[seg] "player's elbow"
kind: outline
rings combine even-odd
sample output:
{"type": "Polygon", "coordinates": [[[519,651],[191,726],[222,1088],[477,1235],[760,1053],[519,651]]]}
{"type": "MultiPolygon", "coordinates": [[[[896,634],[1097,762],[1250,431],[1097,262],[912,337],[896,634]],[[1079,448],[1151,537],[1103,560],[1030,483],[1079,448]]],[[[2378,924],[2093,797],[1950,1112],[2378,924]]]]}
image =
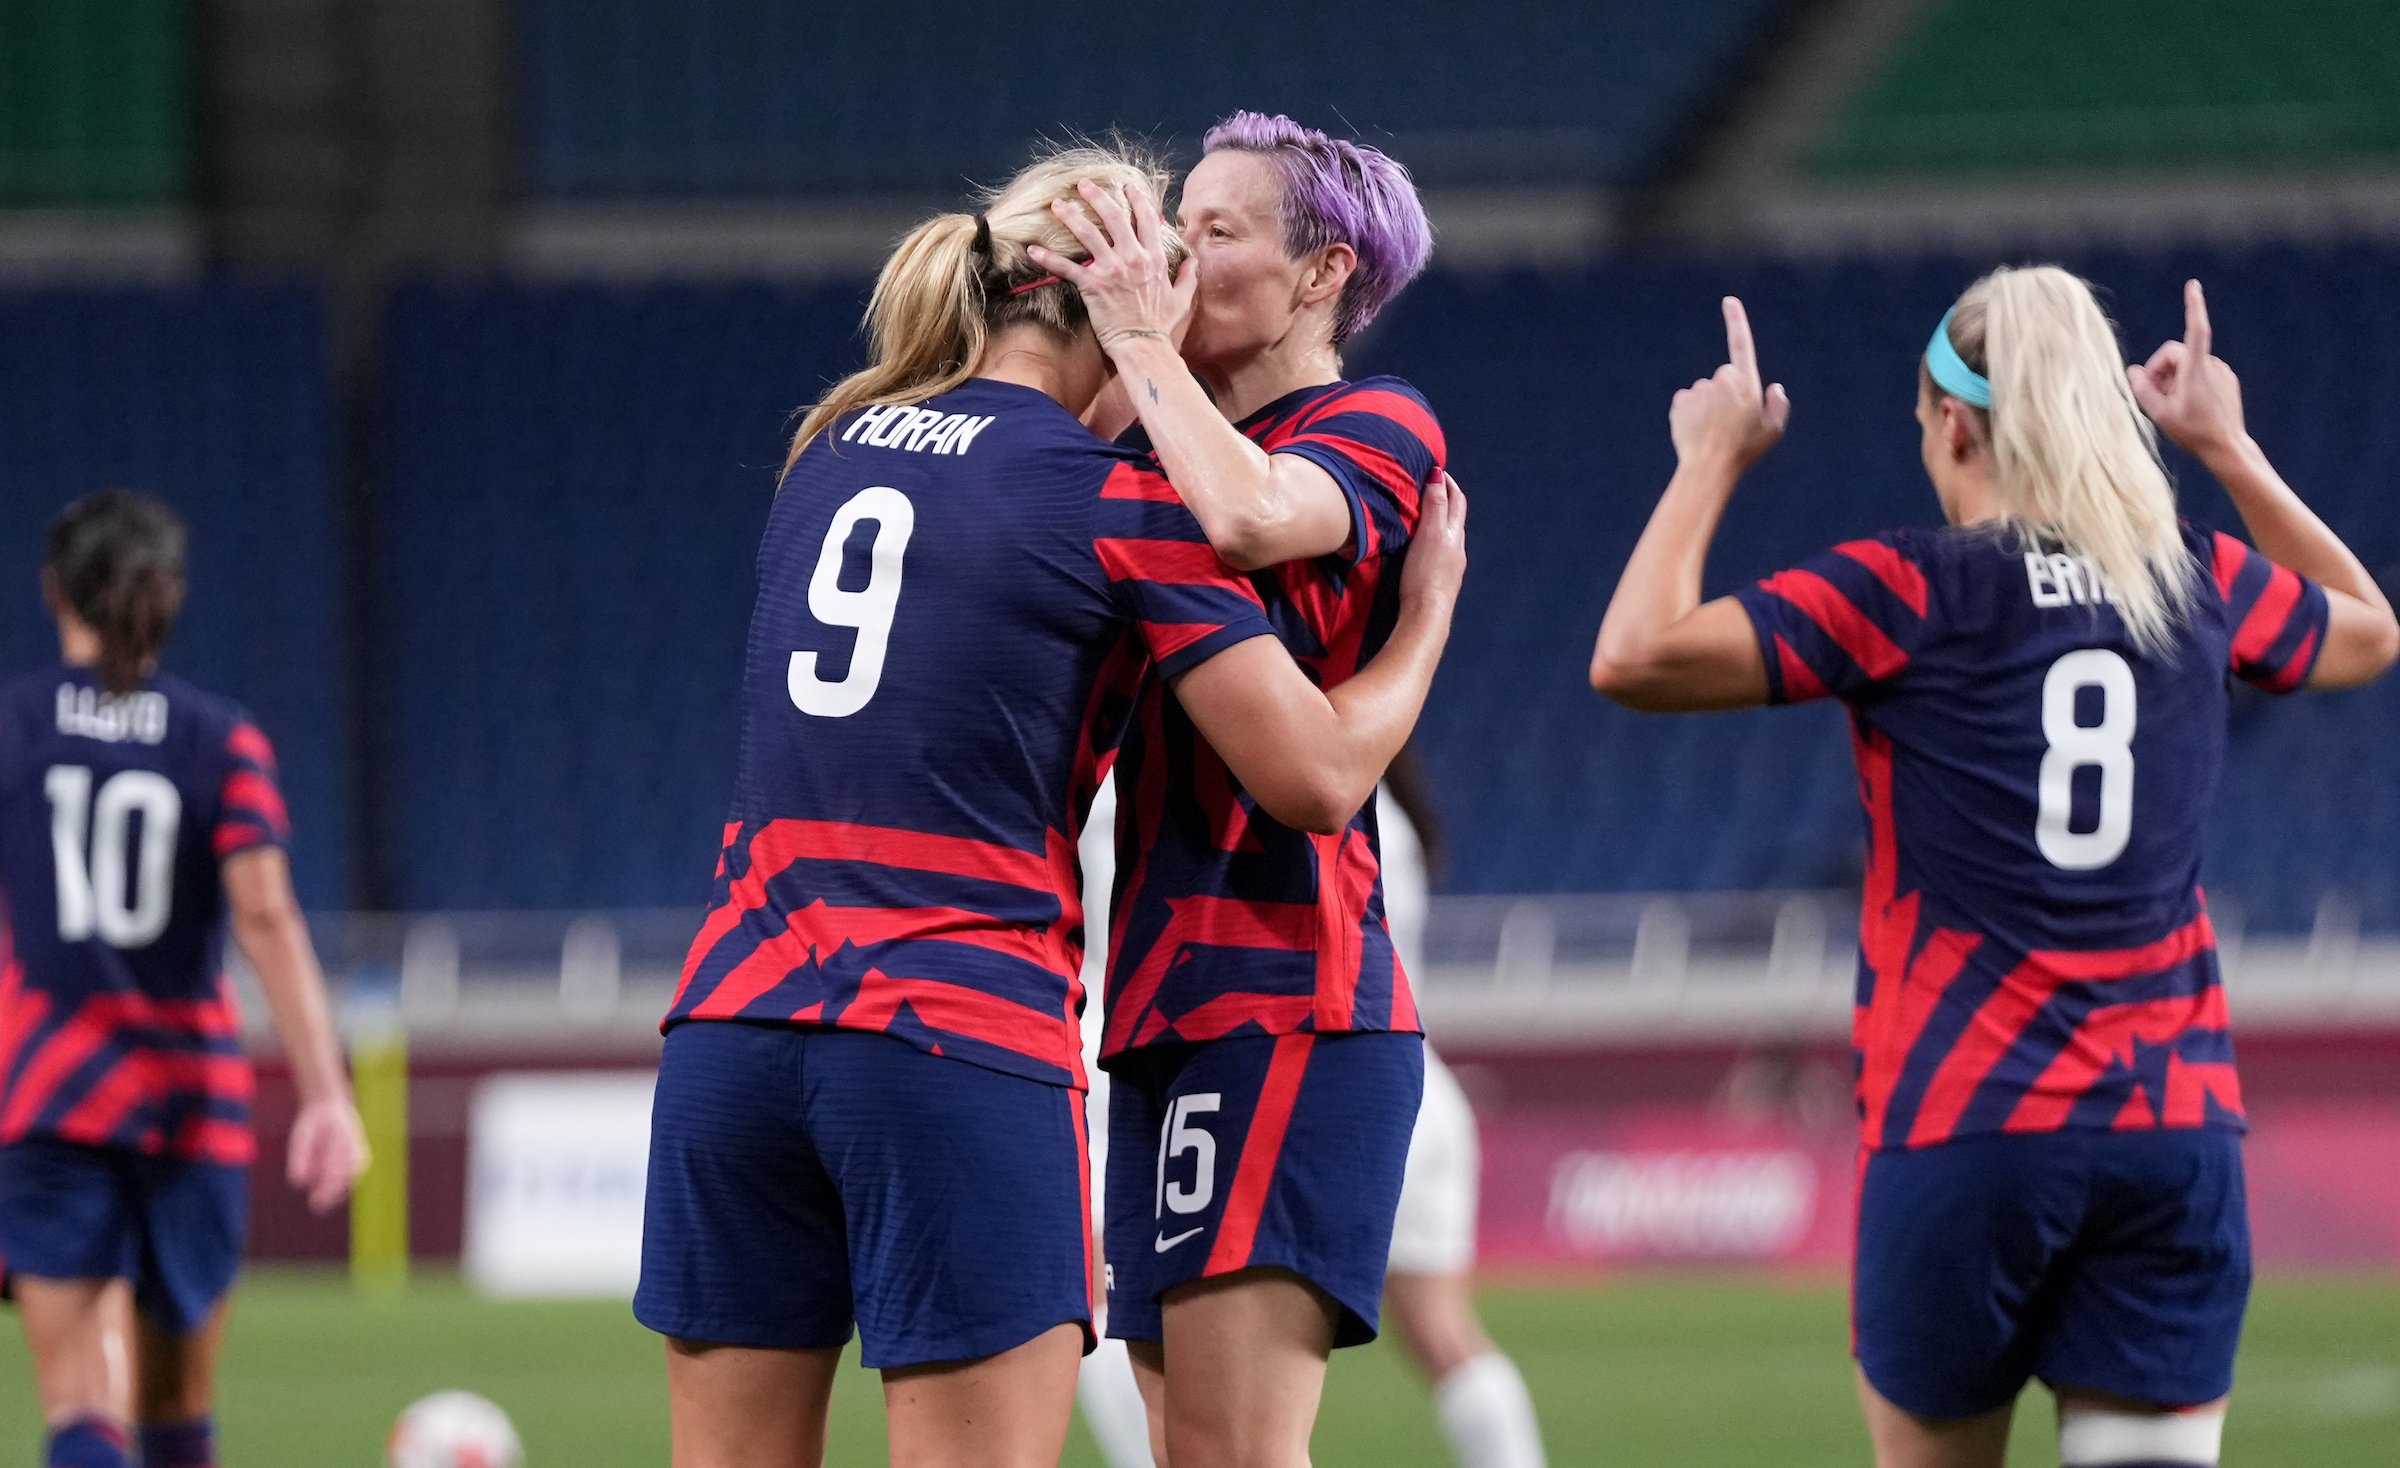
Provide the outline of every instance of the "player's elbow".
{"type": "Polygon", "coordinates": [[[1279,553],[1279,527],[1272,516],[1260,511],[1246,511],[1220,516],[1214,524],[1203,524],[1212,548],[1228,567],[1243,573],[1255,572],[1279,564],[1283,558],[1279,553]]]}
{"type": "Polygon", "coordinates": [[[1369,792],[1354,789],[1352,783],[1333,770],[1314,770],[1296,774],[1294,778],[1276,783],[1271,790],[1252,789],[1251,794],[1271,817],[1285,826],[1319,835],[1335,835],[1347,826],[1363,805],[1369,792]]]}
{"type": "Polygon", "coordinates": [[[2366,677],[2370,681],[2389,671],[2400,658],[2400,621],[2387,606],[2375,624],[2366,650],[2365,661],[2371,670],[2366,677]]]}
{"type": "Polygon", "coordinates": [[[2400,660],[2400,624],[2388,610],[2352,632],[2341,644],[2329,643],[2310,686],[2329,691],[2359,688],[2377,681],[2400,660]]]}
{"type": "Polygon", "coordinates": [[[264,895],[229,904],[228,917],[234,938],[246,951],[281,940],[302,924],[302,914],[296,900],[285,896],[264,895]]]}
{"type": "Polygon", "coordinates": [[[1605,642],[1595,652],[1589,668],[1589,682],[1594,691],[1623,706],[1641,711],[1650,711],[1658,694],[1655,671],[1647,662],[1625,656],[1621,651],[1610,648],[1605,642]]]}

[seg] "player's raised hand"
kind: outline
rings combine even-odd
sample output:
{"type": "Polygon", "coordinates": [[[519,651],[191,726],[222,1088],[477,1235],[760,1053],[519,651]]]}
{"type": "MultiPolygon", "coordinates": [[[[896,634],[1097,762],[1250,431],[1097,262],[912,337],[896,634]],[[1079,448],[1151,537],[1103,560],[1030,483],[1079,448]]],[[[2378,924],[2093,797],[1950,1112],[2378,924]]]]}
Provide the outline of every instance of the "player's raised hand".
{"type": "Polygon", "coordinates": [[[363,1127],[355,1106],[346,1095],[305,1102],[294,1119],[287,1155],[287,1177],[290,1185],[303,1194],[313,1212],[326,1214],[346,1199],[370,1160],[363,1127]]]}
{"type": "Polygon", "coordinates": [[[1749,467],[1781,438],[1790,417],[1790,402],[1781,383],[1762,388],[1755,347],[1746,313],[1738,298],[1727,296],[1722,304],[1728,342],[1728,361],[1711,376],[1675,393],[1670,412],[1671,432],[1679,457],[1686,462],[1707,459],[1729,463],[1736,471],[1749,467]]]}
{"type": "Polygon", "coordinates": [[[2213,332],[2201,283],[2195,278],[2185,283],[2186,333],[2182,340],[2163,343],[2146,362],[2127,367],[2128,379],[2136,404],[2173,442],[2197,457],[2238,443],[2247,436],[2239,379],[2229,365],[2212,354],[2213,332]]]}
{"type": "Polygon", "coordinates": [[[1421,491],[1419,521],[1404,558],[1400,595],[1404,602],[1420,602],[1433,597],[1453,607],[1467,567],[1466,536],[1467,502],[1462,489],[1442,470],[1437,468],[1421,491]]]}
{"type": "Polygon", "coordinates": [[[1090,255],[1088,262],[1078,262],[1038,245],[1029,247],[1029,258],[1080,290],[1100,345],[1106,350],[1128,341],[1154,337],[1176,346],[1188,321],[1198,282],[1193,263],[1187,257],[1180,272],[1170,270],[1165,225],[1157,202],[1138,186],[1124,197],[1088,179],[1078,185],[1082,206],[1064,199],[1052,201],[1052,210],[1090,255]]]}

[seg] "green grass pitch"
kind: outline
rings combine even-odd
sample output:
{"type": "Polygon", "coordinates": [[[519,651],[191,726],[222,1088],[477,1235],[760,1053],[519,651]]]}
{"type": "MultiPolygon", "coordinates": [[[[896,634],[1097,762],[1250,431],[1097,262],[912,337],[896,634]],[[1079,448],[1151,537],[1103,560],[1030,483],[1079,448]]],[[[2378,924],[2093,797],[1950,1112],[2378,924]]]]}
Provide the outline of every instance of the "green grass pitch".
{"type": "MultiPolygon", "coordinates": [[[[422,1281],[394,1300],[361,1299],[337,1276],[267,1272],[247,1281],[237,1305],[221,1381],[222,1459],[233,1468],[374,1468],[390,1421],[406,1402],[441,1387],[464,1387],[497,1399],[519,1423],[531,1468],[666,1463],[667,1431],[659,1344],[619,1304],[492,1304],[445,1280],[422,1281]]],[[[1554,1465],[1579,1465],[1858,1465],[1868,1461],[1849,1387],[1843,1295],[1838,1283],[1699,1274],[1593,1284],[1513,1285],[1485,1292],[1488,1325],[1522,1365],[1541,1411],[1554,1465]]],[[[2400,1277],[2264,1281],[2256,1294],[2224,1460],[2233,1468],[2400,1461],[2400,1277]]],[[[1382,1344],[1336,1357],[1313,1453],[1319,1468],[1446,1464],[1427,1400],[1396,1351],[1382,1344]]],[[[38,1425],[20,1334],[0,1327],[0,1462],[34,1460],[38,1425]]],[[[879,1395],[872,1375],[849,1371],[837,1403],[830,1463],[882,1462],[879,1395]]],[[[2021,1412],[2013,1465],[2052,1465],[2048,1403],[2032,1395],[2021,1412]]],[[[1100,1462],[1078,1427],[1065,1463],[1094,1468],[1100,1462]]]]}

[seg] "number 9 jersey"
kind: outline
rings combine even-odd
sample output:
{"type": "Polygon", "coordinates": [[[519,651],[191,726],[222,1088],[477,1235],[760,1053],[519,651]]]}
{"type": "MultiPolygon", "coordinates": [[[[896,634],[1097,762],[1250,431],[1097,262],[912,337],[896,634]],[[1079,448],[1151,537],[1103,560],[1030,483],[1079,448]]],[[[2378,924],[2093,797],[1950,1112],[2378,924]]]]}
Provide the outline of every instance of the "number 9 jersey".
{"type": "Polygon", "coordinates": [[[2209,917],[2198,884],[2205,818],[2224,763],[2229,673],[2273,693],[2305,684],[2327,631],[2325,592],[2231,537],[2185,527],[2195,591],[2170,655],[2136,649],[2095,566],[1980,527],[1898,532],[1847,544],[1736,594],[1755,626],[1773,703],[1836,696],[1849,706],[1868,836],[1855,1042],[1863,1141],[1870,1150],[1921,1146],[1973,1135],[2161,1127],[2243,1129],[2243,1114],[2209,917]]]}
{"type": "Polygon", "coordinates": [[[1098,439],[1054,400],[1033,388],[976,378],[918,406],[872,407],[836,420],[787,473],[762,542],[746,667],[741,761],[711,902],[665,1025],[711,1020],[878,1031],[935,1054],[1047,1083],[1080,1085],[1081,916],[1075,846],[1081,822],[1147,669],[1171,678],[1245,639],[1272,634],[1256,591],[1217,560],[1196,522],[1146,460],[1098,439]]]}
{"type": "Polygon", "coordinates": [[[232,995],[222,976],[225,904],[219,863],[240,851],[288,842],[288,824],[268,741],[237,707],[178,679],[160,674],[122,697],[104,694],[90,669],[69,667],[0,684],[0,1098],[0,1145],[35,1137],[229,1165],[247,1164],[255,1153],[246,1115],[252,1087],[232,995]]]}

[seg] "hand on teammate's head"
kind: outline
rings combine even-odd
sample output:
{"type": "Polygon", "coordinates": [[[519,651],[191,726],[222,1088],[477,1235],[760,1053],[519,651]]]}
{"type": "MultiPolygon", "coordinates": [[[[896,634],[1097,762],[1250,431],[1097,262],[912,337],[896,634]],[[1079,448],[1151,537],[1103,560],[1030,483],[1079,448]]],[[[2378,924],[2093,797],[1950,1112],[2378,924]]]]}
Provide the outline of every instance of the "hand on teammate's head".
{"type": "Polygon", "coordinates": [[[1781,383],[1762,388],[1755,347],[1743,303],[1730,295],[1722,302],[1728,342],[1728,359],[1713,375],[1677,392],[1670,408],[1670,429],[1681,460],[1709,459],[1729,463],[1738,470],[1754,462],[1781,438],[1789,419],[1791,403],[1781,383]]]}
{"type": "Polygon", "coordinates": [[[1158,204],[1138,187],[1123,195],[1088,180],[1078,186],[1081,203],[1061,198],[1053,201],[1051,210],[1088,253],[1088,260],[1078,262],[1038,245],[1028,248],[1031,260],[1059,276],[1081,293],[1096,336],[1104,348],[1132,339],[1155,336],[1177,345],[1188,324],[1197,288],[1197,276],[1188,257],[1179,271],[1171,265],[1166,229],[1158,204]]]}
{"type": "Polygon", "coordinates": [[[2228,364],[2213,354],[2213,332],[2201,283],[2196,279],[2185,282],[2186,337],[2162,344],[2146,362],[2127,367],[2128,380],[2136,405],[2177,445],[2197,455],[2238,442],[2247,433],[2239,380],[2228,364]]]}

